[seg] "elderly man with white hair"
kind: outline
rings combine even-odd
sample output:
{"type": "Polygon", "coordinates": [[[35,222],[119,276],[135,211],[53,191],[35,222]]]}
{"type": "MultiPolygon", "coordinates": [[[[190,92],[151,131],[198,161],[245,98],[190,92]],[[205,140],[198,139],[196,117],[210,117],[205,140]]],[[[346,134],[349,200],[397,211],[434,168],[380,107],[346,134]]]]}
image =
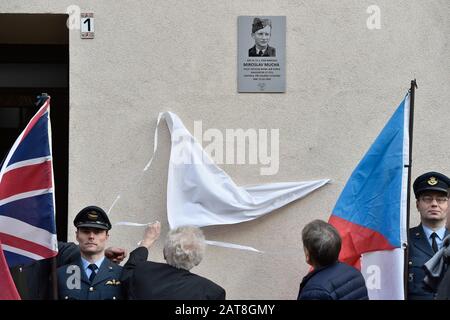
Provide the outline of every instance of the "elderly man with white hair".
{"type": "Polygon", "coordinates": [[[148,251],[160,234],[161,223],[157,222],[147,227],[139,247],[130,253],[130,257],[124,267],[122,278],[128,299],[153,300],[224,300],[226,294],[224,289],[210,280],[190,272],[192,268],[200,263],[203,257],[205,249],[205,239],[201,229],[193,226],[183,226],[168,232],[163,251],[166,263],[147,261],[148,251]]]}

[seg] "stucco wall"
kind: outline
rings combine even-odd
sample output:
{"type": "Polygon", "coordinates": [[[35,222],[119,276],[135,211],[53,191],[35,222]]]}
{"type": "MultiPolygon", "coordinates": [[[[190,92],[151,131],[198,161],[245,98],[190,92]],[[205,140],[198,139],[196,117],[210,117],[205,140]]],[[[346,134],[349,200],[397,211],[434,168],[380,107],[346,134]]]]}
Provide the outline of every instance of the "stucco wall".
{"type": "MultiPolygon", "coordinates": [[[[69,222],[83,206],[95,204],[108,209],[118,194],[122,196],[111,214],[112,222],[124,220],[138,222],[162,221],[164,234],[168,229],[165,207],[170,138],[165,125],[160,125],[159,149],[150,170],[141,178],[143,169],[151,155],[156,118],[159,111],[170,110],[179,115],[189,130],[193,130],[194,120],[202,120],[204,129],[280,129],[280,165],[278,175],[260,176],[260,165],[221,165],[238,184],[246,184],[331,178],[333,182],[305,198],[260,219],[237,225],[204,228],[207,239],[248,245],[263,250],[262,254],[209,246],[204,260],[194,271],[224,286],[230,299],[294,299],[297,295],[299,282],[308,270],[301,245],[300,232],[305,224],[315,218],[327,220],[337,198],[350,174],[406,93],[411,79],[418,78],[414,133],[413,178],[424,171],[435,170],[449,173],[450,143],[448,138],[450,62],[449,20],[450,4],[447,0],[423,1],[301,1],[297,0],[163,1],[26,1],[8,0],[1,3],[0,11],[11,13],[64,13],[69,5],[78,5],[83,11],[95,13],[95,40],[81,40],[78,29],[70,31],[70,141],[69,222]],[[287,19],[287,89],[285,94],[238,94],[236,83],[237,19],[238,15],[285,15],[287,19]],[[374,4],[381,8],[381,30],[369,30],[366,25],[368,6],[374,4]]],[[[143,228],[113,227],[109,243],[132,250],[139,241],[143,228]]],[[[162,261],[162,248],[160,240],[151,254],[151,259],[162,261]]],[[[412,225],[418,222],[418,213],[412,207],[412,225]]]]}

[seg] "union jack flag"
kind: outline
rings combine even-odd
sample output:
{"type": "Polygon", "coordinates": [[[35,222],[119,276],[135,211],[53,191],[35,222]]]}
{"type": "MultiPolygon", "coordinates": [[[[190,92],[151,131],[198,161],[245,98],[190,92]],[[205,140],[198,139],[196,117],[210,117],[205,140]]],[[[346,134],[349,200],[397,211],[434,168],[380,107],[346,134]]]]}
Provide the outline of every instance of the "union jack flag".
{"type": "Polygon", "coordinates": [[[49,113],[50,109],[50,97],[47,97],[37,113],[30,121],[13,145],[2,165],[0,171],[0,240],[9,267],[26,264],[39,260],[52,257],[57,255],[57,240],[54,216],[55,216],[55,206],[51,138],[51,129],[49,113]]]}
{"type": "Polygon", "coordinates": [[[1,242],[0,243],[0,280],[1,278],[0,285],[0,300],[20,300],[21,298],[16,288],[12,278],[7,264],[3,252],[1,242]]]}

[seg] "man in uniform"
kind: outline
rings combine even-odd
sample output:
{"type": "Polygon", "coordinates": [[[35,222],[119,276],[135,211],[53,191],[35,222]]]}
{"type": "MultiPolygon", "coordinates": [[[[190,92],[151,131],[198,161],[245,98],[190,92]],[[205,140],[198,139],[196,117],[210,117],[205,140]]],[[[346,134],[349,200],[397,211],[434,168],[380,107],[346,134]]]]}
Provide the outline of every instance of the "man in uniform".
{"type": "Polygon", "coordinates": [[[408,299],[415,300],[423,299],[428,300],[435,299],[436,293],[431,288],[427,288],[424,282],[425,274],[423,267],[426,262],[442,247],[443,241],[448,232],[445,226],[448,207],[448,190],[450,186],[450,179],[446,176],[437,172],[428,172],[418,177],[414,182],[413,187],[416,199],[416,207],[420,214],[421,224],[409,230],[408,289],[408,299]]]}
{"type": "Polygon", "coordinates": [[[77,229],[76,234],[76,238],[79,244],[79,249],[81,257],[73,264],[64,265],[58,269],[58,279],[59,299],[92,300],[113,300],[122,298],[122,286],[120,280],[122,268],[105,257],[105,251],[106,243],[109,237],[108,231],[111,229],[111,224],[106,213],[101,208],[94,206],[90,206],[81,210],[74,219],[74,224],[77,229]]]}
{"type": "Polygon", "coordinates": [[[255,45],[249,49],[249,57],[276,57],[276,49],[269,46],[270,37],[271,37],[272,24],[270,19],[266,19],[254,18],[252,26],[252,31],[251,36],[255,41],[255,45]]]}
{"type": "MultiPolygon", "coordinates": [[[[39,300],[56,299],[56,297],[53,293],[52,272],[52,258],[47,258],[49,259],[38,260],[26,265],[19,265],[10,269],[11,274],[17,289],[22,300],[39,300]]],[[[56,258],[56,268],[64,265],[77,263],[80,258],[80,251],[78,246],[73,243],[67,243],[58,241],[58,254],[56,258]]],[[[115,263],[119,263],[123,261],[127,255],[125,249],[116,247],[110,247],[105,250],[105,256],[115,263]]]]}

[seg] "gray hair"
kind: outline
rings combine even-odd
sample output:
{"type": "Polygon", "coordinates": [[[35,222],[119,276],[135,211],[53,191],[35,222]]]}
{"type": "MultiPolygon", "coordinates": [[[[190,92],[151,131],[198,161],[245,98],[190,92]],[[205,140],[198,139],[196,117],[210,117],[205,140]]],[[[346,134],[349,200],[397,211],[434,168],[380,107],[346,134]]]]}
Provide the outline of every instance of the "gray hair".
{"type": "Polygon", "coordinates": [[[164,257],[169,265],[181,269],[189,270],[200,263],[203,258],[205,250],[205,238],[200,228],[192,226],[182,226],[170,231],[167,235],[164,247],[164,257]]]}
{"type": "Polygon", "coordinates": [[[304,247],[306,248],[312,261],[320,266],[326,266],[332,264],[337,261],[341,248],[341,238],[337,230],[332,225],[321,220],[314,220],[305,226],[302,232],[302,239],[304,247]]]}

